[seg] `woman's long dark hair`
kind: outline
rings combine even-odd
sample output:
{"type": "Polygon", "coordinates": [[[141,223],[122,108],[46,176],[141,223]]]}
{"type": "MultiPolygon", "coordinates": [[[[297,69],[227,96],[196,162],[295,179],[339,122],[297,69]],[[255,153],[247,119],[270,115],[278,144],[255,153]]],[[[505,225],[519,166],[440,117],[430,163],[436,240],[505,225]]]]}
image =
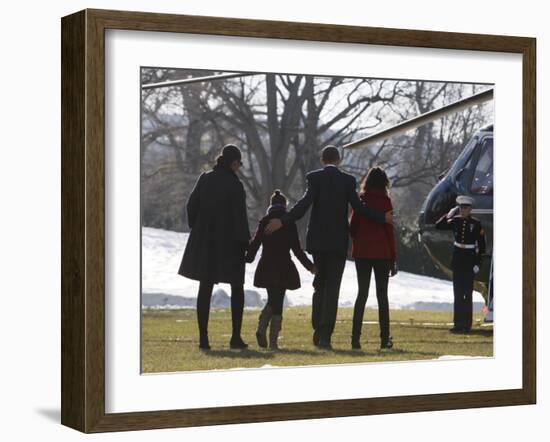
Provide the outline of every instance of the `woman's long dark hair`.
{"type": "Polygon", "coordinates": [[[376,189],[383,189],[387,190],[390,185],[387,175],[383,169],[379,167],[372,167],[365,176],[361,182],[360,188],[360,192],[362,193],[369,190],[376,189]]]}
{"type": "Polygon", "coordinates": [[[220,155],[216,159],[216,166],[225,168],[230,169],[231,164],[235,161],[241,161],[241,153],[237,146],[230,144],[226,144],[223,148],[220,155]]]}
{"type": "Polygon", "coordinates": [[[229,169],[231,164],[231,161],[230,161],[225,157],[223,155],[219,155],[216,159],[216,163],[215,166],[220,167],[227,169],[229,169]]]}

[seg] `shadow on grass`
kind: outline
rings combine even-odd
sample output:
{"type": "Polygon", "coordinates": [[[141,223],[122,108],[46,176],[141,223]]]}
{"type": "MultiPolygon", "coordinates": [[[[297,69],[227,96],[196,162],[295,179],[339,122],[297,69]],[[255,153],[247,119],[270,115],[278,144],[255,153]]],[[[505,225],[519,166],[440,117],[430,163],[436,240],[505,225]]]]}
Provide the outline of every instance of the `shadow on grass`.
{"type": "Polygon", "coordinates": [[[315,356],[323,354],[321,351],[317,350],[309,350],[294,348],[290,348],[286,347],[288,348],[280,348],[280,349],[276,351],[266,350],[272,352],[275,354],[280,354],[308,356],[315,356]]]}
{"type": "MultiPolygon", "coordinates": [[[[429,357],[439,357],[443,353],[436,351],[425,351],[414,349],[403,349],[395,346],[391,349],[369,348],[363,348],[362,350],[344,349],[336,347],[330,350],[321,349],[315,350],[308,350],[296,348],[281,348],[275,351],[267,349],[259,350],[251,349],[235,350],[214,349],[200,353],[205,356],[215,358],[244,359],[262,359],[267,360],[286,355],[309,357],[319,357],[323,358],[329,355],[336,355],[344,357],[358,358],[386,356],[390,358],[398,355],[402,356],[408,354],[429,357]]],[[[433,341],[426,341],[419,340],[415,341],[408,341],[405,343],[422,343],[429,342],[433,343],[433,341]]],[[[456,344],[456,342],[450,341],[438,341],[438,343],[445,344],[456,344]]]]}
{"type": "Polygon", "coordinates": [[[470,333],[465,333],[462,335],[467,336],[472,335],[477,336],[492,337],[493,335],[493,330],[491,329],[474,329],[469,332],[470,333]]]}
{"type": "Polygon", "coordinates": [[[424,340],[420,339],[418,340],[404,340],[399,342],[403,345],[415,344],[428,345],[426,344],[433,345],[443,345],[447,346],[460,345],[485,345],[490,343],[490,341],[472,341],[462,340],[464,341],[458,340],[424,340]]]}
{"type": "Polygon", "coordinates": [[[332,352],[333,353],[344,356],[360,357],[385,356],[389,357],[397,355],[406,355],[404,354],[418,355],[430,357],[440,356],[441,352],[429,352],[417,350],[406,350],[394,347],[391,349],[374,349],[371,351],[360,350],[362,351],[354,350],[347,350],[333,349],[332,352]]]}
{"type": "Polygon", "coordinates": [[[493,337],[493,329],[473,329],[468,333],[453,333],[449,332],[449,327],[447,326],[442,327],[438,326],[431,326],[427,327],[419,325],[407,325],[406,328],[412,329],[416,329],[434,331],[441,331],[448,332],[452,336],[480,336],[493,337]]]}
{"type": "Polygon", "coordinates": [[[374,351],[368,351],[365,349],[358,350],[350,349],[340,349],[335,347],[334,346],[332,350],[326,350],[326,352],[335,354],[343,356],[356,357],[366,357],[375,355],[377,353],[374,351]]]}
{"type": "Polygon", "coordinates": [[[213,349],[202,353],[209,357],[232,358],[240,358],[251,359],[255,358],[266,359],[271,359],[278,355],[312,356],[321,356],[326,355],[326,351],[314,350],[307,350],[295,348],[281,348],[278,350],[271,350],[267,349],[263,350],[257,350],[248,348],[243,350],[219,350],[213,349]]]}
{"type": "Polygon", "coordinates": [[[274,353],[260,351],[251,349],[235,350],[219,350],[214,349],[202,352],[200,353],[208,357],[228,358],[249,359],[253,359],[257,358],[262,359],[270,359],[274,357],[274,353]]]}
{"type": "Polygon", "coordinates": [[[263,350],[246,349],[242,350],[216,350],[214,349],[207,351],[201,353],[207,357],[222,358],[226,358],[253,359],[257,358],[262,359],[271,359],[277,356],[282,356],[286,355],[310,357],[326,357],[327,355],[334,354],[343,356],[360,357],[366,357],[385,353],[382,351],[373,351],[336,349],[328,350],[307,350],[295,348],[281,348],[278,350],[271,350],[267,349],[263,350]]]}

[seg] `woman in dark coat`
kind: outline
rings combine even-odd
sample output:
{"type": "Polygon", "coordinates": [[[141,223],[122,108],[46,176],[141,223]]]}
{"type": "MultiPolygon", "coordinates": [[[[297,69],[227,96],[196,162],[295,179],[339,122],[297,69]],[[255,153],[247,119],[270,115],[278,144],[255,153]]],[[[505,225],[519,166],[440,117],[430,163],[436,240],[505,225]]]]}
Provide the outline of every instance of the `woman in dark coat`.
{"type": "Polygon", "coordinates": [[[279,230],[270,235],[264,233],[265,227],[272,218],[281,218],[286,212],[287,202],[286,197],[276,189],[271,198],[271,205],[266,216],[261,219],[246,256],[246,261],[252,263],[261,244],[263,246],[262,253],[255,273],[254,286],[267,289],[268,299],[264,308],[260,313],[256,335],[259,347],[267,347],[267,339],[266,334],[268,325],[270,325],[269,344],[270,349],[278,349],[277,341],[282,323],[283,302],[286,290],[294,290],[300,287],[300,279],[298,271],[291,258],[290,249],[305,268],[313,273],[317,272],[314,265],[301,248],[296,226],[294,222],[286,224],[279,230]]]}
{"type": "MultiPolygon", "coordinates": [[[[352,238],[352,253],[356,266],[359,290],[354,308],[352,335],[352,349],[360,349],[360,338],[365,306],[368,296],[371,274],[374,270],[376,284],[376,293],[378,304],[381,348],[389,348],[393,346],[389,328],[389,313],[388,288],[389,276],[393,276],[397,273],[395,237],[392,224],[377,224],[353,211],[350,223],[350,234],[352,238]]],[[[375,167],[369,170],[361,185],[360,198],[368,207],[384,212],[393,210],[392,203],[387,191],[390,184],[386,174],[381,168],[375,167]]]]}
{"type": "Polygon", "coordinates": [[[245,255],[250,239],[246,207],[246,196],[244,188],[236,173],[242,164],[240,151],[235,145],[226,145],[212,170],[201,175],[190,195],[187,205],[188,222],[191,230],[178,273],[183,276],[200,282],[197,300],[197,315],[200,338],[199,348],[206,350],[210,349],[207,331],[211,297],[214,284],[222,282],[231,284],[232,336],[230,342],[230,348],[247,348],[241,337],[241,330],[244,302],[244,287],[245,255]]]}

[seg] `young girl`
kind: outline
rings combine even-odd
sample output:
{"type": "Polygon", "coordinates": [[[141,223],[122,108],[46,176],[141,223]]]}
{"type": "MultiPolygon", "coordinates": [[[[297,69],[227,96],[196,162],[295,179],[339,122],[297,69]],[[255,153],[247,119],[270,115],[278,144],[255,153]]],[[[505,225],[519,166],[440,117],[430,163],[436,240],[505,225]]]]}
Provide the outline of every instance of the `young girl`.
{"type": "Polygon", "coordinates": [[[287,202],[286,198],[279,190],[275,190],[271,198],[271,205],[268,209],[267,213],[260,221],[246,256],[246,262],[252,263],[261,244],[263,246],[262,253],[255,273],[254,286],[267,289],[268,300],[259,317],[256,335],[259,346],[264,348],[268,346],[266,333],[269,324],[269,347],[275,350],[279,348],[277,342],[282,323],[283,302],[286,290],[294,290],[300,287],[300,277],[290,255],[290,249],[306,269],[313,273],[316,271],[315,266],[302,250],[295,223],[289,223],[270,235],[264,233],[265,227],[272,218],[279,218],[286,213],[287,202]]]}
{"type": "MultiPolygon", "coordinates": [[[[390,334],[390,327],[388,293],[388,277],[397,274],[395,237],[392,224],[377,224],[353,212],[350,223],[350,234],[352,238],[352,254],[355,261],[359,289],[354,308],[352,335],[352,349],[361,349],[360,338],[365,306],[367,300],[372,271],[374,272],[376,283],[376,293],[378,304],[381,348],[391,348],[393,344],[390,334]]],[[[384,170],[378,167],[372,167],[361,182],[360,199],[370,207],[384,212],[393,210],[392,202],[388,194],[389,181],[384,170]]]]}

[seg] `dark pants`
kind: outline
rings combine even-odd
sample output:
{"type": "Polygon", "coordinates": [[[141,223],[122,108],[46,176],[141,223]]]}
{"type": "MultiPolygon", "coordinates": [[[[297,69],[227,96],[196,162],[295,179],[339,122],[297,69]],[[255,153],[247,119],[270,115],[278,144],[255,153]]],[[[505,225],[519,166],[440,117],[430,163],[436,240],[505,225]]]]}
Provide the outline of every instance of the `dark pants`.
{"type": "Polygon", "coordinates": [[[372,270],[374,270],[376,287],[376,293],[378,304],[380,335],[381,340],[384,341],[389,338],[389,313],[388,290],[388,285],[390,265],[389,261],[380,259],[356,259],[355,264],[357,272],[358,286],[358,293],[354,308],[353,318],[352,335],[353,339],[358,339],[361,334],[362,325],[365,307],[367,301],[372,270]]]}
{"type": "Polygon", "coordinates": [[[283,309],[283,305],[286,289],[282,288],[267,288],[268,299],[266,305],[270,307],[273,315],[282,315],[283,309]]]}
{"type": "Polygon", "coordinates": [[[321,341],[329,344],[335,326],[337,314],[339,293],[341,282],[346,260],[346,256],[340,252],[313,252],[313,257],[314,263],[318,270],[313,282],[314,290],[312,301],[312,326],[321,341]]]}
{"type": "MultiPolygon", "coordinates": [[[[211,299],[214,283],[201,281],[199,286],[199,290],[197,300],[197,317],[200,337],[201,341],[207,340],[208,334],[208,324],[211,299]]],[[[231,304],[232,326],[232,338],[236,338],[240,337],[242,323],[244,304],[244,289],[242,284],[231,284],[231,304]]]]}
{"type": "Polygon", "coordinates": [[[454,269],[453,272],[454,309],[453,321],[456,329],[468,331],[471,329],[472,323],[473,308],[472,295],[474,279],[474,273],[472,269],[454,269]]]}

